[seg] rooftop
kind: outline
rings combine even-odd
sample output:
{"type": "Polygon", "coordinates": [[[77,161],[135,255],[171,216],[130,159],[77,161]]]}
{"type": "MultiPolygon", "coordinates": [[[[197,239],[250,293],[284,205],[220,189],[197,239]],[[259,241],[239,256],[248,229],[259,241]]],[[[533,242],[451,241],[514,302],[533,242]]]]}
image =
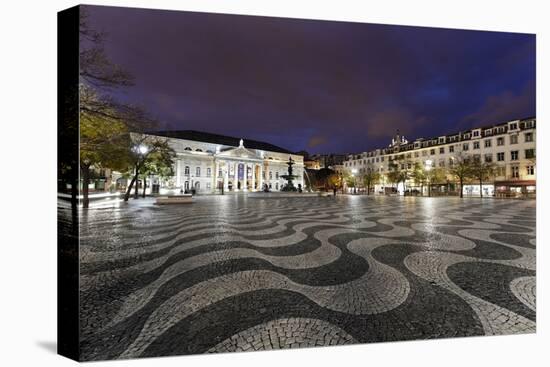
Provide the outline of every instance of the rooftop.
{"type": "MultiPolygon", "coordinates": [[[[147,134],[158,136],[195,141],[230,146],[238,147],[241,138],[232,137],[213,133],[190,130],[165,130],[163,131],[151,131],[147,134]]],[[[247,148],[268,151],[283,153],[294,154],[288,150],[272,144],[264,142],[243,138],[243,145],[247,148]]]]}

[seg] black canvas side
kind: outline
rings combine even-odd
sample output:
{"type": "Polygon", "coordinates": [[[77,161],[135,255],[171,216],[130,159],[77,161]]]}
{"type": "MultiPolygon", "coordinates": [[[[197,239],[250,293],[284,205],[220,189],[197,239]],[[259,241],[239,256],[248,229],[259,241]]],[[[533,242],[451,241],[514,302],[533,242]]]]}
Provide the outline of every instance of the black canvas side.
{"type": "Polygon", "coordinates": [[[58,252],[57,259],[58,263],[57,306],[57,347],[58,354],[76,360],[80,360],[79,335],[79,227],[78,204],[79,184],[79,116],[78,112],[79,38],[79,14],[80,10],[78,6],[58,12],[58,48],[57,52],[58,60],[58,92],[57,96],[58,112],[57,138],[58,172],[57,176],[58,182],[58,252]]]}

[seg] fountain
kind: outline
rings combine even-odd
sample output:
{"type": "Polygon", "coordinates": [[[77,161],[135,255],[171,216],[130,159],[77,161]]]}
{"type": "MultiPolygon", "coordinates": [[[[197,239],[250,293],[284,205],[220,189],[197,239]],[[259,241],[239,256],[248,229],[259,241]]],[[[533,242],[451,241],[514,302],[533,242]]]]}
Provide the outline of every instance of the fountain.
{"type": "Polygon", "coordinates": [[[308,183],[307,190],[308,192],[312,192],[313,190],[313,189],[309,175],[309,172],[308,174],[307,169],[304,169],[305,178],[306,178],[308,183]]]}
{"type": "MultiPolygon", "coordinates": [[[[302,192],[301,184],[296,187],[293,182],[298,176],[293,174],[293,166],[296,162],[290,156],[287,163],[288,167],[288,174],[279,176],[288,182],[281,188],[280,192],[266,192],[260,193],[256,192],[247,194],[249,198],[278,198],[301,197],[310,197],[327,196],[329,193],[320,193],[312,192],[310,188],[309,192],[302,192]]],[[[306,170],[304,171],[308,180],[310,180],[306,170]]],[[[311,182],[309,182],[309,185],[311,188],[311,182]]]]}
{"type": "Polygon", "coordinates": [[[288,165],[288,173],[287,175],[283,175],[279,176],[281,177],[286,180],[287,180],[287,182],[280,191],[284,191],[288,192],[290,191],[294,192],[299,190],[294,186],[293,180],[298,177],[297,176],[293,174],[293,169],[292,167],[295,163],[291,156],[290,158],[289,156],[289,160],[286,164],[288,165]]]}

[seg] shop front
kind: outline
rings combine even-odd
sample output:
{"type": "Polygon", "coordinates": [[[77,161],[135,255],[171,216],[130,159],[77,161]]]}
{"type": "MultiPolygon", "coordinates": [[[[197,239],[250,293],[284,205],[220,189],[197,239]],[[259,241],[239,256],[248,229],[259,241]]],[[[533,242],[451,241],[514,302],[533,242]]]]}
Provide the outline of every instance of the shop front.
{"type": "Polygon", "coordinates": [[[531,197],[536,197],[536,180],[515,180],[511,181],[495,181],[495,197],[520,197],[524,198],[531,197]]]}
{"type": "Polygon", "coordinates": [[[494,190],[494,185],[492,184],[485,184],[481,185],[481,189],[479,184],[468,184],[464,186],[463,196],[468,196],[479,197],[480,195],[480,189],[484,197],[490,197],[494,196],[495,191],[494,190]]]}

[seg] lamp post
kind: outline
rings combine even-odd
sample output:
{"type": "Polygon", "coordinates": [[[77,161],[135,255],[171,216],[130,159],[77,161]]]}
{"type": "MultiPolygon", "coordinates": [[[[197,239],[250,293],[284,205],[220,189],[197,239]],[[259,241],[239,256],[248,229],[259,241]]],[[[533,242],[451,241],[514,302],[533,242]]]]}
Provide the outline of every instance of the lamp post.
{"type": "Polygon", "coordinates": [[[357,191],[356,190],[356,179],[357,169],[352,169],[352,174],[354,187],[353,188],[353,192],[355,195],[357,191]]]}
{"type": "MultiPolygon", "coordinates": [[[[138,162],[136,163],[135,172],[135,180],[134,199],[137,199],[139,196],[138,192],[139,168],[143,163],[144,158],[147,153],[148,153],[149,149],[146,145],[142,144],[135,146],[135,150],[138,155],[138,162]],[[141,165],[140,163],[141,160],[141,165]]],[[[145,189],[145,176],[144,178],[144,191],[145,189]]]]}
{"type": "Polygon", "coordinates": [[[430,172],[432,168],[432,161],[430,160],[426,160],[425,162],[425,166],[426,174],[428,181],[428,195],[430,198],[431,194],[431,181],[430,172]]]}

